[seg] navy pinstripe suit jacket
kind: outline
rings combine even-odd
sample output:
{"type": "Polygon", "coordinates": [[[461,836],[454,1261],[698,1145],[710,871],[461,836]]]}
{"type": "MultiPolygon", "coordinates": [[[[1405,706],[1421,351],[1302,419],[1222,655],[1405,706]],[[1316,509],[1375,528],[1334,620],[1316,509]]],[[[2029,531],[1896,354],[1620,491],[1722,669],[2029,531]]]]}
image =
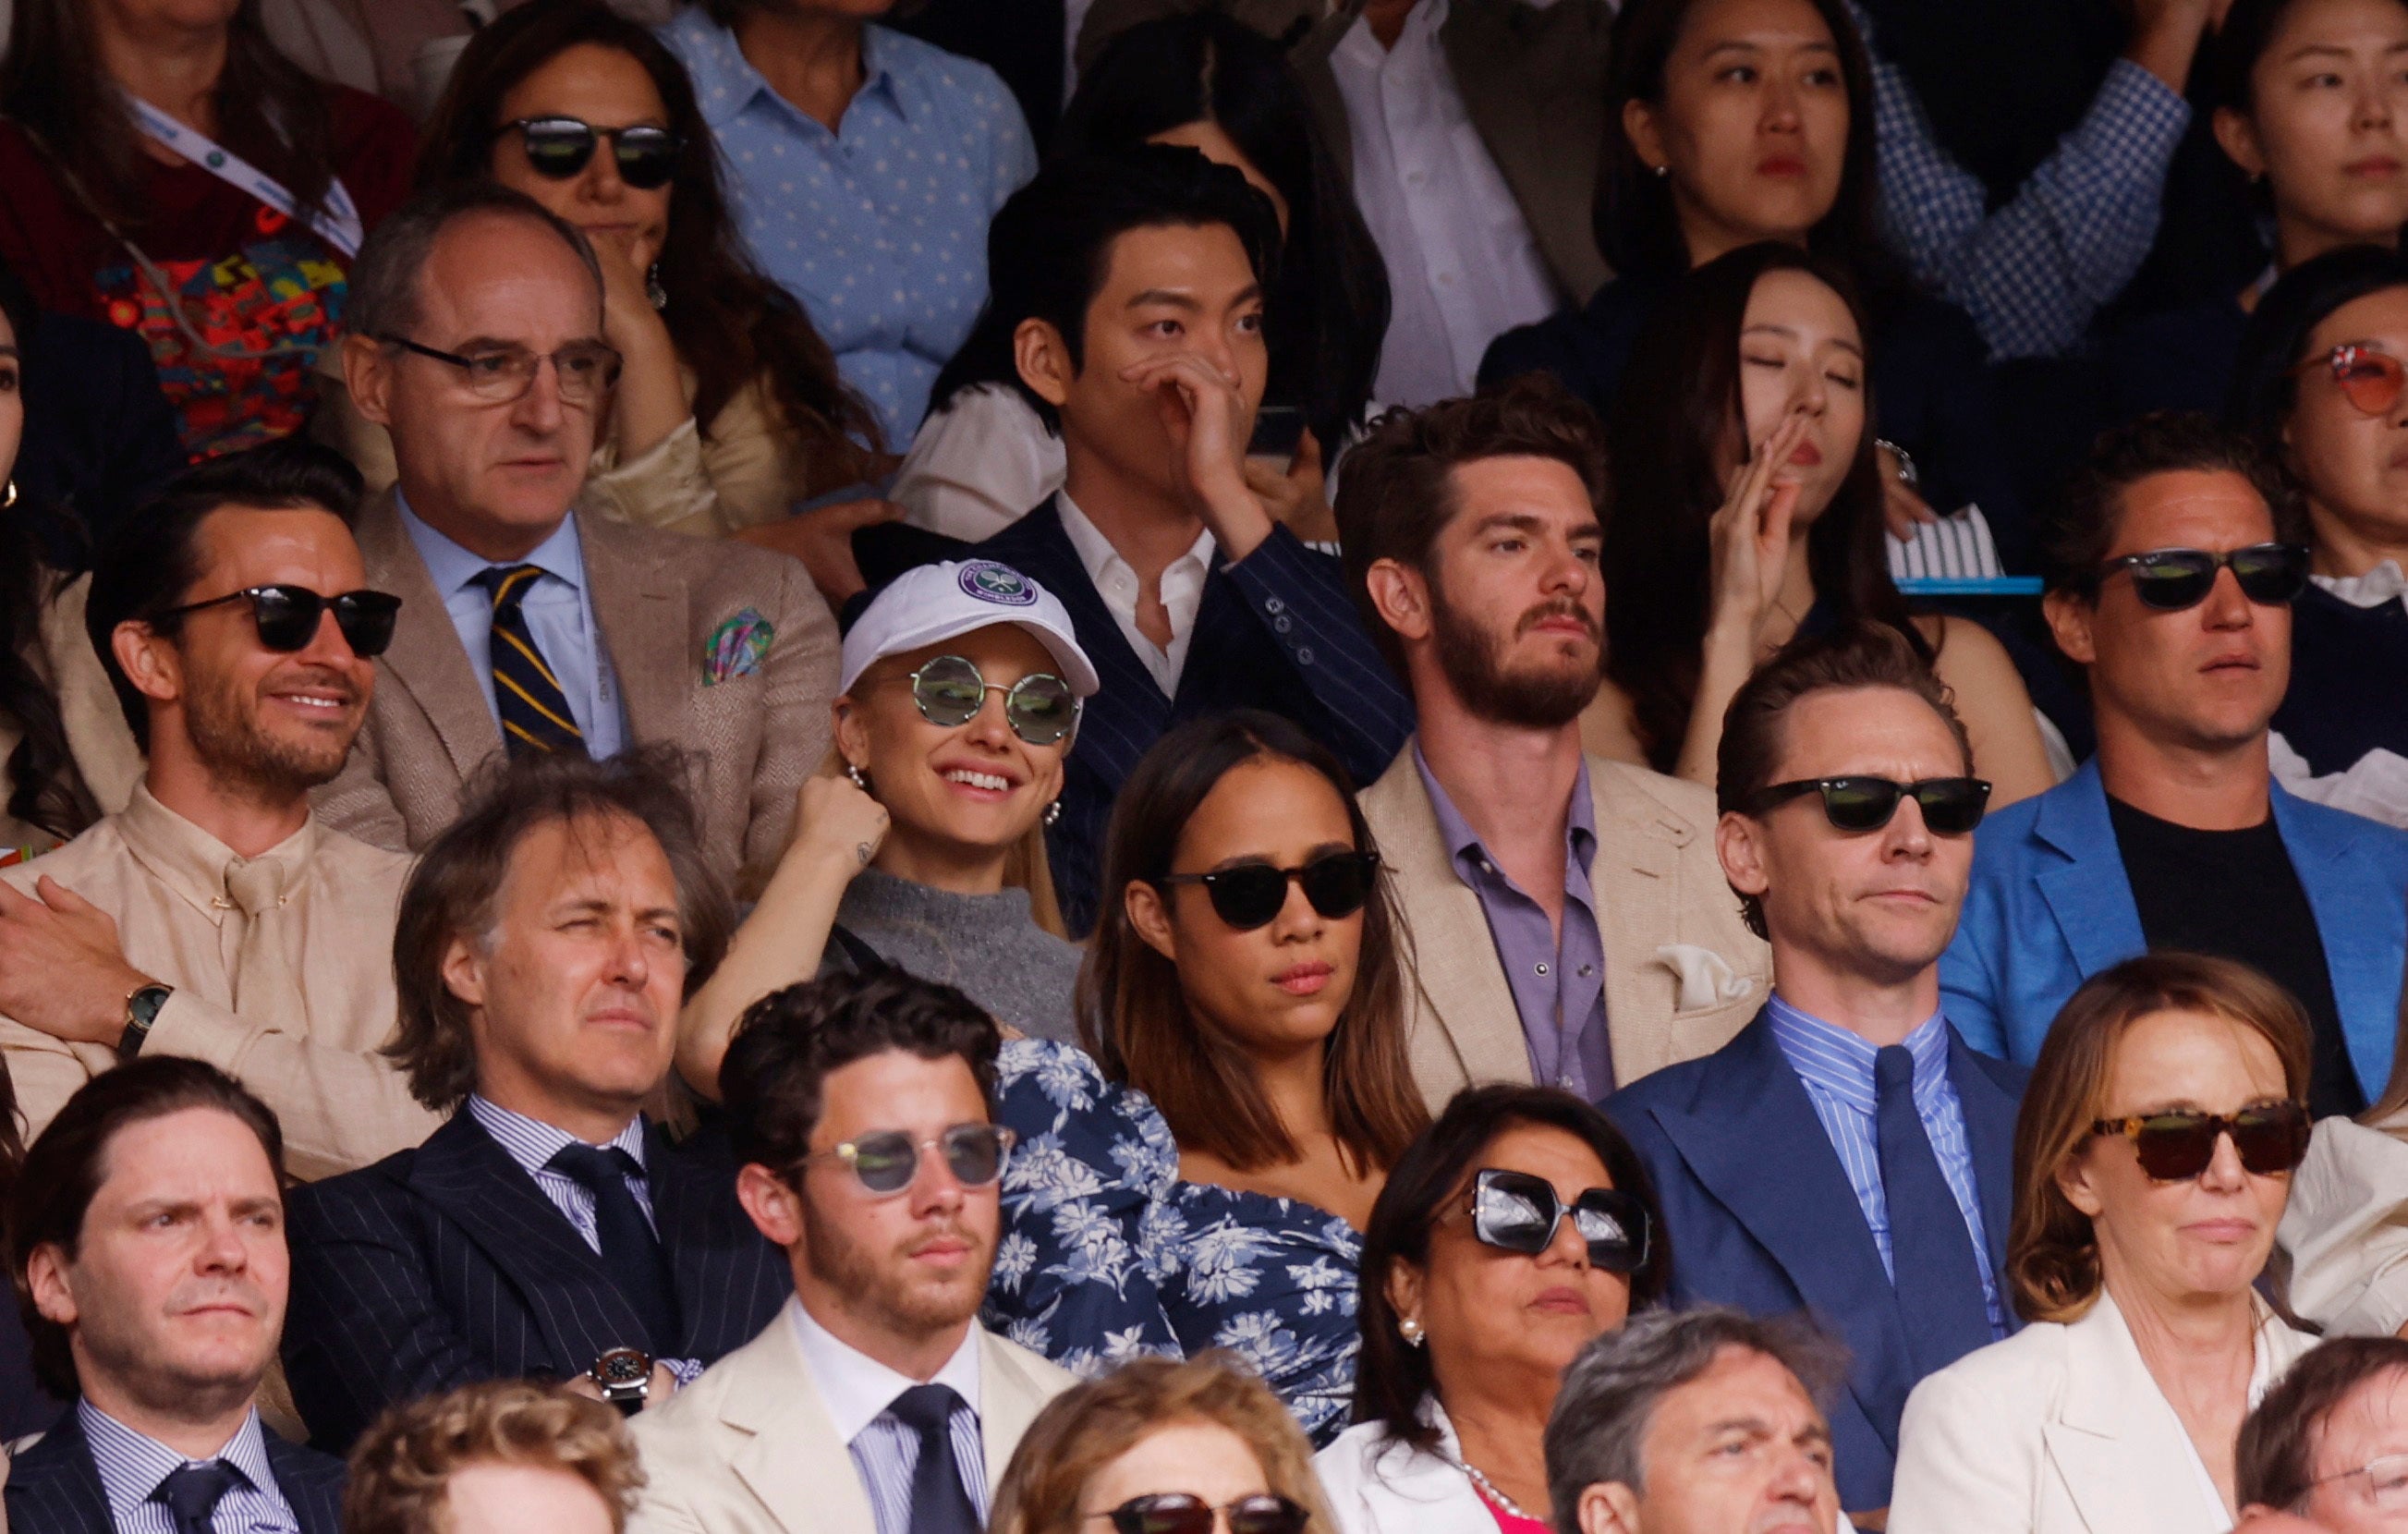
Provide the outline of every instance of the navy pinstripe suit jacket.
{"type": "MultiPolygon", "coordinates": [[[[605,1351],[644,1337],[645,1328],[592,1247],[465,1109],[419,1146],[351,1173],[294,1188],[288,1200],[293,1283],[282,1353],[294,1400],[319,1448],[341,1453],[389,1403],[488,1377],[575,1377],[605,1351]]],[[[753,1338],[792,1291],[787,1258],[758,1233],[734,1195],[734,1168],[724,1157],[673,1149],[656,1127],[648,1130],[649,1191],[681,1312],[681,1356],[710,1364],[753,1338]]]]}
{"type": "Polygon", "coordinates": [[[1075,934],[1094,925],[1106,828],[1114,798],[1140,757],[1171,726],[1203,715],[1238,708],[1262,708],[1289,717],[1338,755],[1359,787],[1374,781],[1397,756],[1414,727],[1413,704],[1365,630],[1336,558],[1311,551],[1283,526],[1243,561],[1215,566],[1208,576],[1176,695],[1166,696],[1096,590],[1052,500],[958,557],[994,559],[1034,578],[1068,608],[1079,643],[1098,672],[1102,689],[1085,706],[1075,747],[1067,759],[1061,816],[1047,837],[1052,871],[1066,921],[1075,934]]]}
{"type": "MultiPolygon", "coordinates": [[[[79,1417],[71,1409],[41,1441],[14,1460],[6,1490],[7,1523],[11,1534],[115,1534],[108,1499],[79,1417]]],[[[286,1441],[263,1426],[263,1440],[279,1489],[294,1510],[303,1534],[340,1534],[340,1505],[346,1471],[342,1460],[286,1441]]]]}

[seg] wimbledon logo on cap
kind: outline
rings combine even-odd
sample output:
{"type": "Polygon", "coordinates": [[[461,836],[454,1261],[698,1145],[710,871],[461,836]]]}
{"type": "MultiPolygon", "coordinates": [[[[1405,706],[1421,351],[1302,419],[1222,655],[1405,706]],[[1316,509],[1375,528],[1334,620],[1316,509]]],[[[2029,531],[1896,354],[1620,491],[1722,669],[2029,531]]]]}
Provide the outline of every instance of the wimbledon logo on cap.
{"type": "Polygon", "coordinates": [[[1007,566],[990,561],[974,561],[964,564],[958,574],[958,586],[968,595],[980,600],[1010,607],[1032,607],[1038,600],[1038,590],[1020,573],[1007,566]]]}

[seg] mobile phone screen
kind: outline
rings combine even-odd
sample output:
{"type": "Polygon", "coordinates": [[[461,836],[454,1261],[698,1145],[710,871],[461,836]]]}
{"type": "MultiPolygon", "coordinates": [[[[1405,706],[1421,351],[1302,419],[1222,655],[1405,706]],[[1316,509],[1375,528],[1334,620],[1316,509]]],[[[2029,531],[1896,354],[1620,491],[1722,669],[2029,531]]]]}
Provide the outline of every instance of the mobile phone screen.
{"type": "Polygon", "coordinates": [[[1292,458],[1306,424],[1300,407],[1266,405],[1258,409],[1247,451],[1248,457],[1277,457],[1283,463],[1292,458]]]}

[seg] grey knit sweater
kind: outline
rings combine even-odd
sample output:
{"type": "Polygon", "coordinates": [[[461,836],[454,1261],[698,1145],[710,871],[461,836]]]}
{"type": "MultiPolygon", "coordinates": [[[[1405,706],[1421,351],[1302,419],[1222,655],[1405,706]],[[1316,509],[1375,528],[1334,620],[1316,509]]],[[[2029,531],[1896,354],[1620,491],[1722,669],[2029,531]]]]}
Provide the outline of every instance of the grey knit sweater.
{"type": "MultiPolygon", "coordinates": [[[[837,922],[887,961],[923,978],[956,986],[998,1019],[1034,1037],[1075,1042],[1073,991],[1082,954],[1082,949],[1037,926],[1025,891],[1009,888],[989,896],[953,894],[867,868],[851,882],[838,908],[837,922]]],[[[843,963],[832,941],[824,968],[843,963]]]]}

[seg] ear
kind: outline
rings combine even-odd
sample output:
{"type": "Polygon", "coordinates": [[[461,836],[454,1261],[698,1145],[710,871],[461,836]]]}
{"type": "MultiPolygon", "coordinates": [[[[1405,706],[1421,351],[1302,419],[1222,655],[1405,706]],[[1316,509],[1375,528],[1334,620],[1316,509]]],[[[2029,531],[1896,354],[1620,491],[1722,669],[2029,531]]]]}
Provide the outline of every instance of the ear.
{"type": "Polygon", "coordinates": [[[1576,1505],[1576,1523],[1582,1534],[1640,1534],[1641,1527],[1637,1498],[1627,1484],[1617,1482],[1596,1483],[1583,1489],[1576,1505]]]}
{"type": "Polygon", "coordinates": [[[2213,114],[2211,125],[2213,134],[2220,149],[2252,180],[2266,175],[2266,162],[2255,125],[2246,116],[2229,108],[2219,108],[2213,114]]]}
{"type": "Polygon", "coordinates": [[[1144,881],[1132,881],[1124,891],[1125,911],[1132,926],[1141,939],[1167,960],[1176,963],[1176,943],[1161,890],[1144,881]]]}
{"type": "Polygon", "coordinates": [[[833,700],[832,707],[834,738],[844,764],[863,767],[866,772],[869,753],[867,726],[861,718],[858,705],[849,694],[833,700]]]}
{"type": "Polygon", "coordinates": [[[795,1247],[802,1239],[803,1226],[799,1195],[762,1164],[749,1163],[739,1169],[736,1190],[738,1200],[759,1232],[772,1244],[782,1249],[795,1247]]]}
{"type": "Polygon", "coordinates": [[[440,967],[441,978],[453,995],[468,1006],[481,1008],[485,1003],[485,957],[466,937],[455,936],[448,946],[440,967]]]}
{"type": "Polygon", "coordinates": [[[1424,1274],[1420,1269],[1399,1258],[1391,1262],[1384,1288],[1389,1304],[1398,1319],[1420,1319],[1424,1290],[1424,1274]]]}
{"type": "Polygon", "coordinates": [[[2078,1211],[2095,1220],[2104,1207],[2093,1182],[2088,1154],[2078,1152],[2054,1174],[2057,1186],[2078,1211]]]}
{"type": "Polygon", "coordinates": [[[1382,621],[1402,639],[1414,642],[1427,638],[1434,628],[1433,603],[1428,581],[1422,572],[1389,557],[1375,561],[1366,571],[1365,579],[1368,594],[1382,621]]]}
{"type": "Polygon", "coordinates": [[[2056,591],[2043,596],[2042,611],[2057,648],[2070,659],[2084,666],[2095,664],[2097,657],[2094,630],[2095,604],[2071,591],[2056,591]]]}
{"type": "Polygon", "coordinates": [[[354,408],[364,419],[380,425],[390,425],[389,396],[395,359],[388,347],[367,337],[349,333],[342,343],[341,366],[346,388],[354,408]]]}
{"type": "Polygon", "coordinates": [[[1715,827],[1715,851],[1728,884],[1740,895],[1761,897],[1770,885],[1763,867],[1762,826],[1753,818],[1734,811],[1722,815],[1715,827]]]}
{"type": "Polygon", "coordinates": [[[1651,172],[1669,164],[1669,159],[1653,107],[1635,96],[1624,104],[1621,125],[1641,161],[1651,172]]]}
{"type": "Polygon", "coordinates": [[[67,1274],[68,1262],[62,1247],[52,1241],[36,1246],[27,1258],[27,1281],[36,1311],[43,1318],[62,1326],[73,1326],[79,1317],[67,1274]]]}
{"type": "Polygon", "coordinates": [[[1015,367],[1023,382],[1047,403],[1058,409],[1066,401],[1078,369],[1071,363],[1070,350],[1061,333],[1049,322],[1033,318],[1022,321],[1012,335],[1015,367]]]}
{"type": "Polygon", "coordinates": [[[161,704],[179,701],[182,690],[180,656],[172,641],[157,634],[145,623],[130,619],[116,625],[109,638],[112,654],[133,686],[147,698],[161,704]]]}

